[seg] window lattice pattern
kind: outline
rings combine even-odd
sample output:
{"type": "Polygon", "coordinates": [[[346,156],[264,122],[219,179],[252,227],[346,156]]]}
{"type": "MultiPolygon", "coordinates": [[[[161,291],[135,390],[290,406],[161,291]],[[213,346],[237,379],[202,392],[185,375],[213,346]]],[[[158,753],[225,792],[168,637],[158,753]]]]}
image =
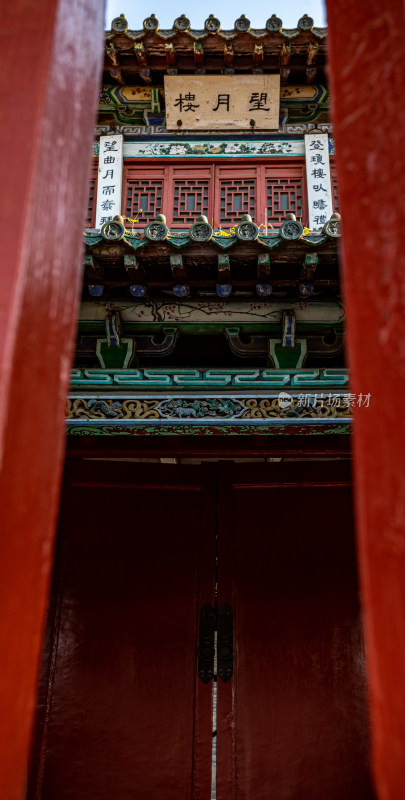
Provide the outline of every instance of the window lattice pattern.
{"type": "Polygon", "coordinates": [[[96,179],[92,178],[90,182],[90,188],[88,202],[88,206],[86,218],[86,227],[91,227],[93,223],[93,214],[94,204],[96,185],[96,179]]]}
{"type": "Polygon", "coordinates": [[[128,181],[127,187],[126,206],[125,215],[131,219],[139,219],[138,225],[144,226],[148,222],[155,219],[156,215],[161,213],[162,198],[163,180],[157,180],[139,179],[128,181]]]}
{"type": "Polygon", "coordinates": [[[173,223],[182,224],[191,224],[195,222],[198,216],[208,214],[209,180],[174,180],[174,186],[173,219],[173,223]]]}
{"type": "Polygon", "coordinates": [[[302,186],[301,179],[297,178],[277,178],[275,179],[267,179],[267,204],[268,222],[273,223],[280,224],[284,221],[285,215],[288,211],[293,212],[299,220],[302,214],[302,186]]]}
{"type": "Polygon", "coordinates": [[[338,188],[337,179],[333,174],[332,177],[332,194],[333,206],[334,212],[339,212],[339,199],[338,188]]]}
{"type": "Polygon", "coordinates": [[[221,180],[220,185],[220,220],[221,224],[228,223],[233,224],[244,214],[251,214],[253,221],[255,217],[255,179],[249,180],[245,179],[243,180],[221,180]]]}

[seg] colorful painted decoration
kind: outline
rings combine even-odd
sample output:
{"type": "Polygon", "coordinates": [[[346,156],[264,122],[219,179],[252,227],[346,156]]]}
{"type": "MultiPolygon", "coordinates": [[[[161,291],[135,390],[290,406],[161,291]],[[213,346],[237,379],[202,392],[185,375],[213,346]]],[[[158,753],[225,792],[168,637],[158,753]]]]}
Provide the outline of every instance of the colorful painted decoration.
{"type": "MultiPolygon", "coordinates": [[[[168,424],[175,420],[189,423],[206,420],[216,425],[226,421],[236,424],[256,425],[266,423],[271,426],[287,420],[291,423],[301,422],[312,424],[326,420],[330,423],[345,421],[351,421],[352,406],[358,404],[358,397],[349,393],[330,392],[322,397],[315,393],[289,394],[283,391],[271,395],[252,397],[221,395],[183,395],[175,394],[170,397],[159,395],[136,397],[110,397],[106,395],[94,397],[72,395],[67,402],[67,423],[71,425],[83,424],[84,420],[91,424],[102,424],[106,421],[117,420],[129,425],[136,425],[144,427],[151,425],[168,424]]],[[[365,405],[370,404],[370,395],[361,395],[361,402],[365,405]]]]}
{"type": "Polygon", "coordinates": [[[219,297],[227,297],[231,295],[232,293],[232,285],[230,284],[216,284],[216,291],[219,297]]]}
{"type": "Polygon", "coordinates": [[[261,284],[256,284],[256,294],[259,296],[263,297],[267,297],[271,295],[272,291],[272,286],[269,284],[259,283],[261,284]]]}
{"type": "Polygon", "coordinates": [[[138,284],[133,284],[135,285],[130,286],[130,292],[132,296],[140,298],[145,296],[147,290],[146,286],[138,284]]]}
{"type": "Polygon", "coordinates": [[[103,285],[97,285],[93,284],[88,286],[88,289],[90,296],[95,297],[100,297],[103,295],[104,287],[103,285]]]}
{"type": "Polygon", "coordinates": [[[149,158],[190,157],[218,157],[222,158],[267,156],[272,157],[303,157],[305,153],[303,140],[291,140],[279,138],[255,141],[240,139],[211,141],[202,139],[195,139],[191,141],[129,141],[124,143],[123,152],[125,158],[145,157],[149,158]]]}
{"type": "MultiPolygon", "coordinates": [[[[270,304],[264,300],[233,300],[231,308],[221,301],[210,299],[195,299],[180,303],[172,299],[156,300],[145,299],[142,303],[131,304],[123,300],[114,302],[114,308],[119,311],[124,324],[129,323],[146,323],[172,325],[176,323],[184,323],[198,326],[205,322],[218,324],[222,326],[232,324],[246,324],[260,330],[263,324],[274,324],[279,328],[284,310],[293,311],[298,322],[313,326],[314,333],[319,324],[342,330],[345,317],[343,304],[339,302],[330,302],[304,303],[300,300],[290,301],[273,300],[270,304]]],[[[98,303],[85,300],[80,307],[80,326],[86,325],[86,319],[103,323],[111,305],[105,300],[98,303]]]]}
{"type": "Polygon", "coordinates": [[[135,387],[142,390],[148,390],[160,387],[199,387],[203,389],[215,387],[229,388],[233,387],[270,390],[279,387],[301,389],[305,387],[323,391],[332,387],[346,387],[349,381],[349,372],[343,368],[310,369],[238,368],[229,369],[221,368],[202,369],[192,368],[170,368],[159,367],[140,369],[101,369],[97,368],[81,369],[73,369],[71,373],[71,388],[105,387],[109,390],[114,387],[135,387]]]}
{"type": "Polygon", "coordinates": [[[282,325],[282,348],[293,348],[295,345],[295,339],[296,321],[294,313],[286,310],[283,314],[282,325]]]}
{"type": "Polygon", "coordinates": [[[309,297],[314,294],[314,285],[311,283],[301,283],[299,287],[299,294],[302,298],[306,298],[309,297]]]}
{"type": "Polygon", "coordinates": [[[190,286],[187,284],[178,284],[174,286],[173,287],[173,293],[175,296],[180,298],[189,296],[191,292],[190,286]]]}

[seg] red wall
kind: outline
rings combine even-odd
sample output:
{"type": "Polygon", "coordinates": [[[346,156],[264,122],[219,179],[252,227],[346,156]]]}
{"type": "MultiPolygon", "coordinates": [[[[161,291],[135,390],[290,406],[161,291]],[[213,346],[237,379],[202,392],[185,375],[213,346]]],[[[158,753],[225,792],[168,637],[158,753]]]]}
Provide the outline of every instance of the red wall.
{"type": "Polygon", "coordinates": [[[399,800],[405,793],[405,426],[404,403],[405,381],[405,256],[403,199],[405,195],[405,106],[402,100],[405,81],[405,51],[404,42],[405,8],[401,0],[359,2],[355,0],[327,0],[330,34],[330,66],[341,212],[343,219],[343,273],[347,309],[348,349],[352,393],[371,393],[370,408],[356,408],[354,412],[355,483],[358,524],[358,543],[366,626],[373,735],[374,764],[379,796],[382,800],[399,800]]]}
{"type": "Polygon", "coordinates": [[[2,56],[0,79],[4,119],[1,138],[1,182],[2,190],[0,298],[0,451],[2,462],[0,489],[1,526],[0,549],[0,639],[2,646],[0,681],[0,795],[3,800],[21,800],[30,738],[39,652],[53,550],[53,541],[63,454],[63,417],[81,275],[81,234],[88,193],[90,153],[102,57],[104,3],[97,0],[16,0],[11,4],[3,3],[0,39],[2,56]]]}

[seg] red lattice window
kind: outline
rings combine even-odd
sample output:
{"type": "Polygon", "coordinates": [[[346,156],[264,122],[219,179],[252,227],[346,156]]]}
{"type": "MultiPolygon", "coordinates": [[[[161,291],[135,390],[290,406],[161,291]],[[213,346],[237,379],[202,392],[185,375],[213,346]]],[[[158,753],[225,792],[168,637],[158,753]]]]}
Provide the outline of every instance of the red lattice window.
{"type": "Polygon", "coordinates": [[[282,223],[287,212],[293,212],[297,218],[301,218],[302,214],[302,183],[300,178],[267,178],[267,214],[269,223],[282,223]]]}
{"type": "Polygon", "coordinates": [[[331,176],[332,186],[332,198],[333,208],[334,212],[339,212],[339,198],[337,178],[335,174],[332,172],[331,176]]]}
{"type": "Polygon", "coordinates": [[[225,229],[238,223],[244,214],[250,214],[258,225],[265,225],[267,207],[267,221],[277,227],[283,222],[287,211],[292,211],[305,222],[306,209],[305,188],[305,160],[292,164],[276,159],[274,163],[251,163],[247,165],[236,162],[203,164],[199,163],[163,164],[159,166],[126,162],[124,169],[124,194],[123,213],[126,217],[139,220],[135,227],[142,228],[160,213],[166,216],[168,226],[179,229],[190,227],[200,215],[204,215],[217,229],[221,224],[225,229]]]}
{"type": "Polygon", "coordinates": [[[94,224],[94,216],[95,204],[96,192],[97,178],[91,178],[90,184],[89,199],[87,205],[86,224],[86,228],[92,228],[94,224]]]}
{"type": "Polygon", "coordinates": [[[254,220],[255,214],[255,179],[221,179],[219,183],[220,197],[220,224],[234,224],[244,214],[250,214],[254,220]]]}
{"type": "Polygon", "coordinates": [[[193,224],[199,215],[208,215],[210,180],[188,180],[174,180],[173,193],[173,224],[193,224]]]}
{"type": "Polygon", "coordinates": [[[140,225],[144,225],[161,213],[162,204],[163,181],[160,179],[153,180],[149,179],[137,179],[127,181],[125,214],[128,218],[133,219],[137,218],[140,225]]]}

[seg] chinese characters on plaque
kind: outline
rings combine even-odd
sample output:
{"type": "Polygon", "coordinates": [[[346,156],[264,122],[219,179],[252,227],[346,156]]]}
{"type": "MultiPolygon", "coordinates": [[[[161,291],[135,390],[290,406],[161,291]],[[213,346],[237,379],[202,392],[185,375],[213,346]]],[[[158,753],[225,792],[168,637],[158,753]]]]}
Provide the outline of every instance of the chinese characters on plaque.
{"type": "Polygon", "coordinates": [[[305,135],[306,172],[307,178],[309,222],[309,229],[316,230],[322,229],[323,225],[329,220],[333,212],[329,156],[329,151],[328,134],[315,133],[305,135]]]}
{"type": "Polygon", "coordinates": [[[123,136],[121,135],[100,136],[99,162],[97,190],[97,202],[95,227],[99,229],[107,222],[111,221],[115,216],[121,213],[122,170],[123,164],[123,136]]]}
{"type": "Polygon", "coordinates": [[[257,129],[279,129],[280,75],[204,76],[189,76],[165,76],[166,126],[168,130],[191,129],[249,129],[253,127],[257,129]]]}

